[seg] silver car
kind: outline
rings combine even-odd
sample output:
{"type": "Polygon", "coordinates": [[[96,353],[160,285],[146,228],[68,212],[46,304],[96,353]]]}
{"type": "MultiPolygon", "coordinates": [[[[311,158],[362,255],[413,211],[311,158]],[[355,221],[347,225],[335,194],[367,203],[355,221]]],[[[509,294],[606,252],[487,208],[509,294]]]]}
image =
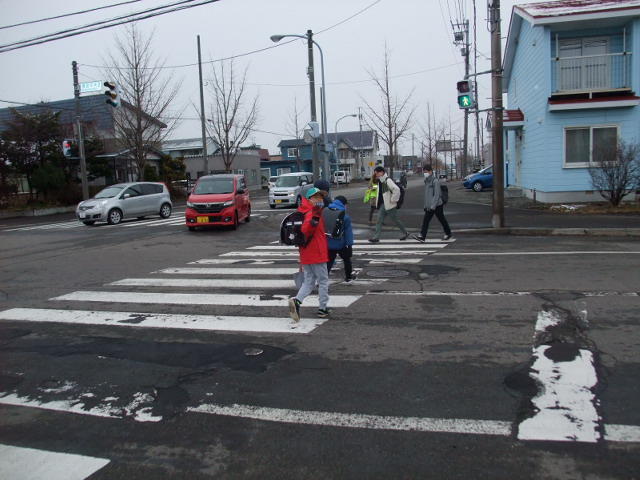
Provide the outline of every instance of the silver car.
{"type": "Polygon", "coordinates": [[[120,223],[123,218],[142,218],[148,215],[158,215],[162,218],[169,218],[172,211],[172,204],[169,192],[165,184],[154,182],[132,182],[112,185],[105,188],[99,192],[91,199],[79,203],[76,209],[76,215],[79,220],[86,225],[92,225],[96,222],[105,221],[111,225],[120,223]]]}
{"type": "Polygon", "coordinates": [[[294,173],[289,173],[279,176],[275,183],[275,186],[269,190],[268,200],[270,208],[273,209],[280,205],[289,206],[299,206],[302,200],[302,187],[312,183],[314,175],[310,172],[296,172],[294,173]]]}

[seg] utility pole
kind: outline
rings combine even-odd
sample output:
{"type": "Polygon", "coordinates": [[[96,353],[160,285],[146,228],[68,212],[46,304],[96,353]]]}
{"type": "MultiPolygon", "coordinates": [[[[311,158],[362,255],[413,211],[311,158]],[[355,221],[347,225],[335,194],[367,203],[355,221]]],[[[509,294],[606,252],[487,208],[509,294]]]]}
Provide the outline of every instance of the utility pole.
{"type": "Polygon", "coordinates": [[[203,148],[203,168],[206,176],[209,172],[208,163],[207,149],[206,132],[206,122],[204,106],[203,81],[202,74],[201,52],[200,41],[200,35],[197,35],[198,64],[199,68],[199,83],[200,99],[201,129],[203,148]]]}
{"type": "MultiPolygon", "coordinates": [[[[307,32],[308,54],[308,70],[307,72],[309,80],[310,96],[310,107],[311,121],[316,123],[317,119],[316,111],[315,88],[314,66],[313,51],[313,35],[312,30],[308,29],[307,32]]],[[[314,178],[319,180],[320,176],[319,151],[318,146],[318,139],[314,137],[312,145],[312,165],[314,178]]]]}
{"type": "Polygon", "coordinates": [[[474,97],[476,100],[475,119],[476,137],[476,162],[481,163],[480,159],[482,155],[480,148],[480,138],[481,132],[479,114],[479,97],[477,77],[477,60],[478,56],[477,45],[477,17],[476,0],[473,0],[473,14],[474,18],[473,29],[474,61],[474,66],[473,71],[476,76],[474,76],[474,97]]]}
{"type": "MultiPolygon", "coordinates": [[[[462,160],[462,177],[466,176],[467,172],[468,158],[468,135],[469,127],[468,123],[469,117],[469,112],[466,108],[464,111],[464,137],[463,146],[464,150],[462,160]]],[[[470,50],[469,35],[469,22],[467,19],[464,24],[465,28],[464,32],[465,40],[465,45],[463,50],[465,61],[465,79],[468,78],[470,66],[469,57],[470,50]]],[[[476,111],[478,108],[476,105],[476,111]]],[[[477,101],[477,95],[476,98],[476,103],[477,101]]]]}
{"type": "Polygon", "coordinates": [[[492,92],[492,128],[493,156],[492,160],[493,166],[493,207],[492,224],[494,228],[501,228],[505,226],[504,215],[504,174],[503,151],[503,113],[502,90],[502,74],[501,35],[500,0],[489,0],[488,6],[491,37],[492,92]]]}
{"type": "Polygon", "coordinates": [[[80,161],[81,179],[83,200],[87,200],[89,196],[87,173],[85,152],[84,147],[84,141],[82,133],[80,105],[80,86],[78,80],[78,66],[76,61],[72,61],[72,68],[74,89],[76,122],[76,129],[77,139],[80,161]]]}

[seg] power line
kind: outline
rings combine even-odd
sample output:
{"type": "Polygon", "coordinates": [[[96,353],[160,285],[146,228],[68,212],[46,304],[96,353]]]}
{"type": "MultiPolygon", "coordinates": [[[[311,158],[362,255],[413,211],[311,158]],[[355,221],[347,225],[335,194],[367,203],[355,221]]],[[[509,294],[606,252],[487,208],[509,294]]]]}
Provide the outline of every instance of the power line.
{"type": "Polygon", "coordinates": [[[83,34],[137,21],[146,19],[182,10],[205,5],[219,1],[220,0],[183,0],[173,3],[114,18],[58,32],[4,45],[0,45],[0,53],[4,53],[10,51],[53,41],[83,34]],[[200,3],[190,4],[195,1],[200,3]]]}
{"type": "Polygon", "coordinates": [[[0,30],[5,29],[47,21],[77,15],[88,13],[95,11],[101,10],[124,5],[134,3],[141,1],[142,0],[130,0],[119,3],[108,5],[80,11],[63,14],[51,17],[28,21],[23,22],[11,25],[0,26],[0,30]]]}
{"type": "MultiPolygon", "coordinates": [[[[247,56],[273,49],[295,42],[300,39],[293,39],[280,42],[276,44],[250,51],[230,56],[202,62],[202,64],[210,64],[217,63],[247,56]]],[[[325,28],[314,34],[314,35],[318,35],[334,28],[360,15],[383,0],[377,0],[348,17],[335,24],[325,28]]],[[[149,67],[147,68],[169,69],[173,69],[198,66],[198,62],[192,63],[176,65],[172,65],[157,67],[149,67]]],[[[83,64],[78,65],[91,68],[105,69],[106,68],[117,70],[125,70],[133,68],[131,67],[109,67],[101,65],[83,64]]]]}

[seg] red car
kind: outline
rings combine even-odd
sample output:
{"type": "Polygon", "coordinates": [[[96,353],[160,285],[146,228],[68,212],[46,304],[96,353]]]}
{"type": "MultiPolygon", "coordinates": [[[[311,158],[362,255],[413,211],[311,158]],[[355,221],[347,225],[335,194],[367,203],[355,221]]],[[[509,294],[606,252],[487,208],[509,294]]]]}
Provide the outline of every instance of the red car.
{"type": "Polygon", "coordinates": [[[251,214],[251,206],[250,199],[244,176],[236,174],[219,174],[200,177],[188,198],[186,206],[185,217],[186,224],[191,232],[200,226],[231,226],[237,230],[239,222],[243,220],[249,223],[251,214]]]}

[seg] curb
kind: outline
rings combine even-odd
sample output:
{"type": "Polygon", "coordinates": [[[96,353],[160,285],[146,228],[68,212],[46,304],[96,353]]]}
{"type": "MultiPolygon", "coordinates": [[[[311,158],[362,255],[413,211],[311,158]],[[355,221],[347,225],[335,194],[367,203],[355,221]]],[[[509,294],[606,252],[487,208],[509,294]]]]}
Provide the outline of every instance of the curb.
{"type": "Polygon", "coordinates": [[[11,212],[0,212],[0,218],[6,219],[10,218],[29,217],[33,217],[51,215],[55,214],[64,213],[75,212],[76,207],[72,206],[70,207],[62,207],[42,209],[35,209],[23,210],[11,212]]]}

